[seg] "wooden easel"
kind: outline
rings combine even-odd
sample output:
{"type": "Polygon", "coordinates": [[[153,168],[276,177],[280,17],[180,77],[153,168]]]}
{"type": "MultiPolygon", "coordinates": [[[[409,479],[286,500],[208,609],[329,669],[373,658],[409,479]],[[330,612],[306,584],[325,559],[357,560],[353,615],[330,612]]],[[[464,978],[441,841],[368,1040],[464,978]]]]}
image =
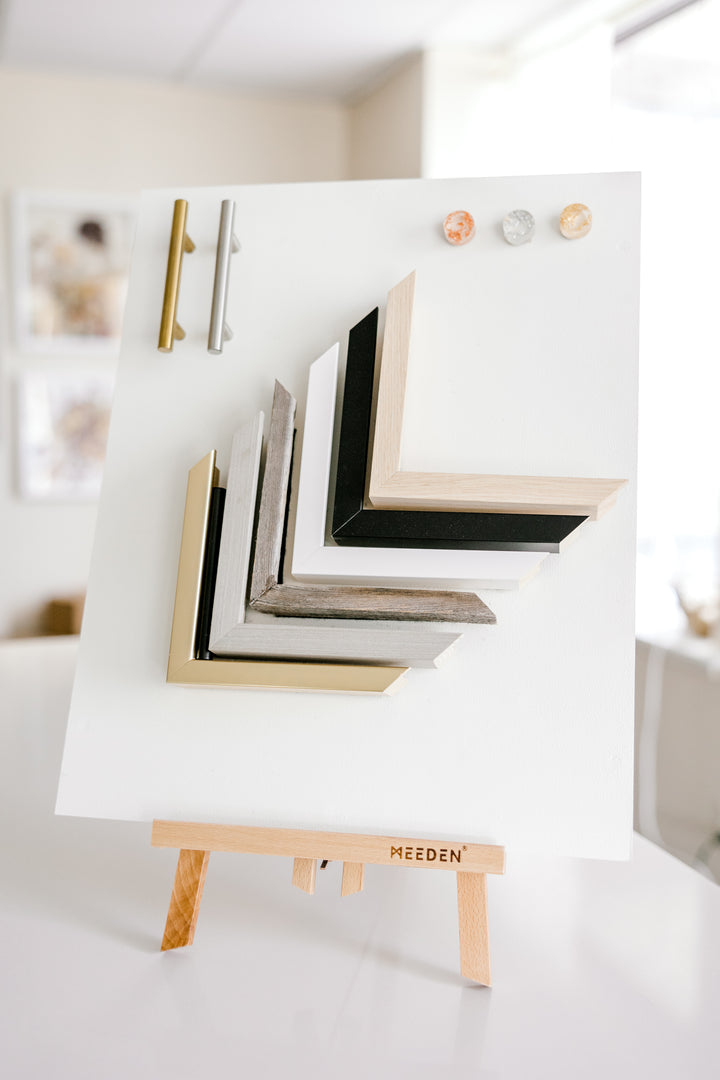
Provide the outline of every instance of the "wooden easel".
{"type": "Polygon", "coordinates": [[[486,874],[504,874],[505,850],[500,846],[471,844],[410,838],[177,822],[157,820],[153,823],[151,843],[154,847],[180,848],[178,863],[162,945],[163,951],[192,944],[210,855],[214,851],[283,856],[294,858],[292,883],[310,894],[314,893],[317,859],[343,862],[341,896],[350,895],[363,889],[364,863],[454,871],[457,875],[461,975],[484,985],[491,986],[487,910],[486,874]]]}

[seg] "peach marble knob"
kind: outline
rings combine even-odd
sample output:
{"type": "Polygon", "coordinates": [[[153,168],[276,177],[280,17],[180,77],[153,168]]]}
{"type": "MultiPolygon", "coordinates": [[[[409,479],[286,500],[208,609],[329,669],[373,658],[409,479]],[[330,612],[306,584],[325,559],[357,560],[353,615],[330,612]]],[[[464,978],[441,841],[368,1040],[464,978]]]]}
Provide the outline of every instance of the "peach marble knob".
{"type": "Polygon", "coordinates": [[[560,230],[563,236],[569,239],[583,238],[590,230],[592,226],[592,213],[586,205],[578,203],[565,206],[560,217],[560,230]]]}
{"type": "Polygon", "coordinates": [[[443,226],[446,239],[452,245],[457,246],[465,244],[471,240],[475,234],[475,223],[471,214],[466,211],[454,211],[447,215],[444,221],[443,226]]]}

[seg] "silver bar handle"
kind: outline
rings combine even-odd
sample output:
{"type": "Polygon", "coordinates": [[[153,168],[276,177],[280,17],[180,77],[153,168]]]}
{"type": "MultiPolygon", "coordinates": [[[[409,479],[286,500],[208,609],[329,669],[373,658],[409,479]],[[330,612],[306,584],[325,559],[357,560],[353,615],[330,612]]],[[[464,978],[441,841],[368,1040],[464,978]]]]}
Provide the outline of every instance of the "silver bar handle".
{"type": "Polygon", "coordinates": [[[232,332],[225,321],[231,255],[239,250],[240,246],[234,232],[235,201],[228,199],[222,201],[219,228],[212,303],[207,351],[216,355],[223,353],[223,342],[232,338],[232,332]]]}

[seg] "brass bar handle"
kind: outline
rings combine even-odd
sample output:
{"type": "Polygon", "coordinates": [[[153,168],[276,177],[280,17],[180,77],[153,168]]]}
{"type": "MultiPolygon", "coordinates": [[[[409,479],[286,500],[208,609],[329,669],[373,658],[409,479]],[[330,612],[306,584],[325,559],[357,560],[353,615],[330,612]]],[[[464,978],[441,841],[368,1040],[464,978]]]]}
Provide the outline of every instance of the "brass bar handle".
{"type": "Polygon", "coordinates": [[[231,255],[239,250],[239,243],[234,234],[235,201],[227,199],[222,201],[219,228],[210,323],[207,350],[211,353],[217,355],[222,353],[224,341],[231,339],[233,335],[226,321],[227,296],[228,292],[231,255]]]}
{"type": "Polygon", "coordinates": [[[176,316],[183,252],[193,252],[195,246],[186,232],[186,225],[188,205],[187,200],[179,199],[175,201],[171,231],[165,287],[158,345],[158,350],[164,352],[172,352],[174,339],[181,340],[185,337],[185,333],[177,322],[176,316]]]}

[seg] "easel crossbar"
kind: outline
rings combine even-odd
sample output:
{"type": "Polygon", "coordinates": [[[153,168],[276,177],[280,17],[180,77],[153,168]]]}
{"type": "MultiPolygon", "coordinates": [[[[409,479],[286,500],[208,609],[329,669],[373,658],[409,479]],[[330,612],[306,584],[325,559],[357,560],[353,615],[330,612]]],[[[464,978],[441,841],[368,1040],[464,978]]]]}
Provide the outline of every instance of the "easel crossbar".
{"type": "Polygon", "coordinates": [[[462,872],[503,874],[505,869],[505,849],[500,846],[414,838],[253,827],[155,820],[153,824],[151,842],[152,846],[198,851],[216,851],[283,856],[308,859],[324,859],[362,864],[397,865],[462,872]]]}

